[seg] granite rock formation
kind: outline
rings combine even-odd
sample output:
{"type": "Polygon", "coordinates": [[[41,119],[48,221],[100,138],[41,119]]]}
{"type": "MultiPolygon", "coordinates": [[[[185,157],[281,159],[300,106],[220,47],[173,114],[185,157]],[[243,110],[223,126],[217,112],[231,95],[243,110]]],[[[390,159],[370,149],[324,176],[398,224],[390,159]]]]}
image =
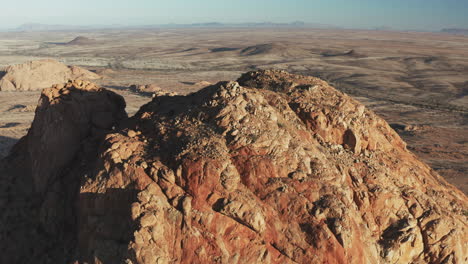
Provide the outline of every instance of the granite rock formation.
{"type": "Polygon", "coordinates": [[[55,84],[68,82],[66,81],[76,79],[88,80],[99,79],[100,76],[92,72],[77,66],[68,66],[51,59],[46,59],[44,60],[32,61],[22,64],[8,66],[4,71],[0,71],[0,91],[20,91],[41,90],[45,88],[48,88],[55,84]]]}
{"type": "Polygon", "coordinates": [[[294,75],[281,71],[259,71],[243,74],[237,82],[222,82],[186,96],[156,96],[133,117],[125,119],[123,98],[89,84],[72,84],[45,90],[41,98],[33,125],[27,136],[17,144],[2,166],[2,192],[1,209],[6,212],[0,220],[2,242],[1,262],[10,263],[337,263],[464,263],[468,262],[467,197],[407,150],[405,144],[385,121],[356,101],[317,78],[294,75]]]}

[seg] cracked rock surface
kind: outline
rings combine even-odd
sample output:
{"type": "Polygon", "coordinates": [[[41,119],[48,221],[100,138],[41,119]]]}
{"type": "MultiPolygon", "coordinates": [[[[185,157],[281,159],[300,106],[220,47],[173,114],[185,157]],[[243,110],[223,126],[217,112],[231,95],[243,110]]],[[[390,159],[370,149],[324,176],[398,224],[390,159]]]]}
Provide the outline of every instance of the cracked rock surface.
{"type": "Polygon", "coordinates": [[[52,97],[42,97],[30,132],[3,162],[1,209],[8,208],[8,212],[0,218],[2,238],[21,243],[30,254],[27,259],[15,243],[1,243],[3,263],[109,263],[464,263],[468,262],[467,197],[407,150],[405,144],[385,121],[356,101],[317,78],[293,75],[283,71],[259,71],[243,74],[237,82],[222,82],[186,96],[157,96],[129,120],[122,116],[124,104],[119,96],[93,86],[89,93],[101,97],[92,104],[85,103],[82,90],[72,85],[51,89],[52,97]],[[60,115],[54,119],[58,139],[67,138],[74,146],[51,147],[48,141],[40,143],[28,139],[46,133],[40,127],[48,115],[60,115]],[[52,109],[44,107],[55,100],[62,100],[73,107],[52,109]],[[73,126],[78,119],[81,125],[65,134],[59,128],[73,126]],[[73,106],[86,115],[77,119],[73,106]],[[46,156],[58,157],[46,163],[46,156]]]}

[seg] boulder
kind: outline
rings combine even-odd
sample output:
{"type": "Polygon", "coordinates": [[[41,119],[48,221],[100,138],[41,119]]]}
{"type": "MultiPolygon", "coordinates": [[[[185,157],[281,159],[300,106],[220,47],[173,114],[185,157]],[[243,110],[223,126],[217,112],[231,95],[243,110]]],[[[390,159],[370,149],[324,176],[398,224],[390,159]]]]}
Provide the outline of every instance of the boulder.
{"type": "Polygon", "coordinates": [[[173,96],[178,94],[175,92],[170,92],[166,91],[158,86],[154,84],[138,85],[134,84],[129,87],[130,91],[146,96],[154,96],[152,97],[161,96],[173,96]]]}
{"type": "Polygon", "coordinates": [[[24,91],[41,90],[50,87],[55,84],[61,84],[65,83],[69,80],[76,79],[88,80],[99,79],[101,76],[77,66],[67,66],[55,60],[48,59],[46,60],[31,61],[23,64],[13,65],[8,67],[4,70],[4,74],[0,79],[0,91],[24,91]]]}

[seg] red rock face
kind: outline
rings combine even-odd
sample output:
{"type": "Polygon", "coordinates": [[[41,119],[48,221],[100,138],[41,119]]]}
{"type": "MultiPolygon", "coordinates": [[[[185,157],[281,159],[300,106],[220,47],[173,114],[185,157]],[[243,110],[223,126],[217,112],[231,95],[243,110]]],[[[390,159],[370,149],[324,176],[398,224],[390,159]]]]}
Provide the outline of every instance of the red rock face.
{"type": "MultiPolygon", "coordinates": [[[[76,206],[68,214],[76,220],[70,232],[57,228],[57,241],[65,241],[77,251],[62,253],[65,261],[83,263],[393,263],[464,263],[468,261],[466,216],[468,201],[465,195],[447,183],[406,149],[403,141],[383,120],[357,102],[317,78],[292,75],[282,71],[263,71],[244,74],[237,82],[219,83],[187,96],[159,96],[141,108],[133,118],[121,123],[120,128],[107,134],[93,156],[78,154],[70,169],[59,174],[65,179],[80,179],[75,197],[66,199],[76,206]]],[[[43,210],[50,211],[51,205],[38,204],[43,210]]],[[[56,221],[51,218],[36,225],[40,226],[56,221]]]]}

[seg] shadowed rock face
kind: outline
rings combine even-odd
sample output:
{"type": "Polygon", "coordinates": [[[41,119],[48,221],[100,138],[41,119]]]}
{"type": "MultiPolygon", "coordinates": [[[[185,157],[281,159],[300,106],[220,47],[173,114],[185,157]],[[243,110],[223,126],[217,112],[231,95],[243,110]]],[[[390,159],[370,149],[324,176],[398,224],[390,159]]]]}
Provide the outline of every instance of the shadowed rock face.
{"type": "MultiPolygon", "coordinates": [[[[36,203],[29,197],[24,198],[24,205],[40,211],[28,226],[47,234],[38,238],[44,240],[46,256],[36,253],[35,261],[55,263],[60,255],[66,262],[91,263],[377,263],[463,263],[467,261],[467,198],[409,152],[404,143],[386,122],[357,102],[317,78],[292,75],[282,71],[258,71],[244,74],[237,82],[222,82],[186,96],[157,96],[133,117],[122,122],[113,130],[101,136],[78,137],[81,143],[67,169],[59,169],[52,163],[49,169],[24,180],[23,185],[32,184],[36,189],[30,192],[42,198],[36,203]],[[46,181],[52,174],[57,181],[46,181]],[[67,192],[57,191],[66,186],[67,192]]],[[[30,153],[31,165],[44,166],[39,156],[46,152],[37,151],[23,138],[12,153],[30,153]]],[[[27,244],[31,242],[14,232],[9,237],[27,244]]],[[[64,149],[49,149],[48,156],[62,153],[64,149]]],[[[38,110],[34,125],[45,115],[38,110]]],[[[15,189],[20,184],[4,176],[15,189]]],[[[14,262],[20,256],[8,255],[6,259],[14,262]]],[[[6,252],[13,252],[14,245],[5,245],[6,252]]],[[[10,166],[10,175],[19,166],[10,166]]],[[[10,157],[10,165],[19,160],[10,157]]],[[[20,208],[20,212],[31,210],[20,208]]]]}
{"type": "Polygon", "coordinates": [[[76,205],[81,178],[69,173],[74,167],[83,168],[84,163],[96,159],[96,150],[106,134],[123,119],[127,118],[124,99],[115,93],[102,89],[89,82],[74,81],[63,85],[57,85],[43,90],[36,111],[36,115],[28,134],[15,145],[9,156],[0,162],[0,230],[1,244],[0,263],[65,263],[76,243],[76,205]]]}

